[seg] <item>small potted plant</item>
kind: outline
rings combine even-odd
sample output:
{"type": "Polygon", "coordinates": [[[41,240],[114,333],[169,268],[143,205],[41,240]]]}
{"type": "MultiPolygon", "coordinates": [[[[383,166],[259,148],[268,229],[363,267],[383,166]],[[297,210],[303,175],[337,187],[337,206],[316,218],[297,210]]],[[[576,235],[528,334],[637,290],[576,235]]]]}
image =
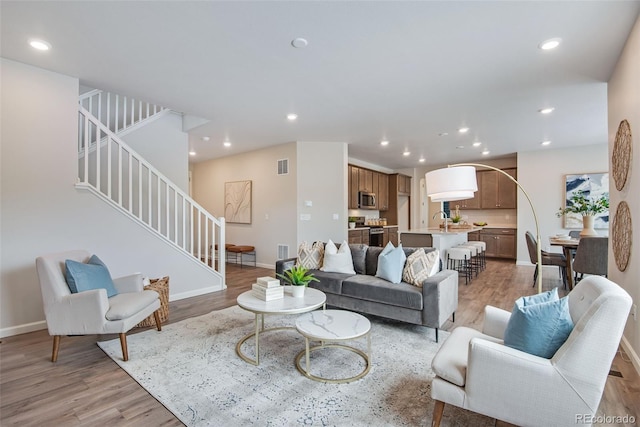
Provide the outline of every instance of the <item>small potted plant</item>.
{"type": "Polygon", "coordinates": [[[304,290],[310,281],[320,281],[311,273],[309,273],[309,270],[303,266],[299,265],[296,265],[288,270],[284,271],[284,274],[278,274],[277,276],[283,280],[287,284],[291,285],[292,293],[294,297],[304,297],[304,290]]]}
{"type": "Polygon", "coordinates": [[[348,220],[348,224],[350,229],[354,229],[356,225],[356,221],[357,221],[356,217],[349,217],[348,220]]]}
{"type": "Polygon", "coordinates": [[[459,224],[462,218],[459,211],[459,205],[456,205],[455,210],[451,217],[451,221],[455,224],[459,224]]]}
{"type": "Polygon", "coordinates": [[[567,214],[577,214],[582,216],[583,224],[583,229],[580,233],[580,236],[598,236],[594,229],[594,217],[599,214],[605,212],[609,209],[609,200],[608,195],[603,195],[596,199],[585,195],[583,191],[577,190],[570,199],[571,204],[564,208],[560,208],[556,215],[560,217],[567,214]]]}

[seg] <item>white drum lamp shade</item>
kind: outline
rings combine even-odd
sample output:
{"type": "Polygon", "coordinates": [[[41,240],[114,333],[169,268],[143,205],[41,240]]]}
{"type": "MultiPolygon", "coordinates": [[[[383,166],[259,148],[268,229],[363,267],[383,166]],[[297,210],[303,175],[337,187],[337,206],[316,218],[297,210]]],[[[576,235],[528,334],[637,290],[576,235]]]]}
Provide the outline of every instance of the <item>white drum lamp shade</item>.
{"type": "Polygon", "coordinates": [[[471,166],[460,166],[458,167],[449,167],[427,172],[425,176],[426,182],[427,195],[430,197],[432,202],[453,201],[473,198],[474,194],[477,190],[476,171],[475,167],[471,166]]]}

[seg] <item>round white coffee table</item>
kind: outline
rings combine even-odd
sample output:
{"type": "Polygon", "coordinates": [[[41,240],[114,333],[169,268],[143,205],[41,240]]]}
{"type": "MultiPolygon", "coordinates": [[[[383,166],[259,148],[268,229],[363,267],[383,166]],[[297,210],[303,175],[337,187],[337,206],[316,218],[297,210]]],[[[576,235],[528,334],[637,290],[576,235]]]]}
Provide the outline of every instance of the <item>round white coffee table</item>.
{"type": "Polygon", "coordinates": [[[283,298],[269,301],[265,301],[255,297],[251,290],[238,295],[237,302],[240,307],[255,314],[255,331],[242,338],[236,345],[236,352],[240,358],[247,362],[255,365],[259,365],[259,338],[261,332],[289,329],[296,329],[292,327],[278,327],[265,329],[264,324],[264,314],[274,314],[281,315],[305,313],[324,306],[326,299],[326,295],[319,290],[307,287],[303,297],[292,297],[290,286],[285,286],[283,298]],[[245,342],[255,336],[255,350],[256,358],[252,359],[243,353],[241,347],[245,342]]]}
{"type": "Polygon", "coordinates": [[[343,310],[319,310],[300,316],[296,321],[296,330],[305,337],[305,349],[297,355],[295,361],[297,369],[308,378],[325,383],[347,383],[363,378],[371,369],[371,341],[370,332],[371,324],[367,318],[359,314],[343,310]],[[328,347],[345,349],[360,355],[364,360],[366,366],[362,372],[352,377],[336,379],[331,379],[313,375],[310,370],[310,352],[328,347]],[[354,347],[338,343],[348,340],[356,339],[366,335],[367,339],[367,349],[366,353],[354,347]],[[306,360],[306,369],[302,369],[300,361],[304,355],[306,360]],[[310,347],[310,341],[321,341],[319,346],[310,347]]]}

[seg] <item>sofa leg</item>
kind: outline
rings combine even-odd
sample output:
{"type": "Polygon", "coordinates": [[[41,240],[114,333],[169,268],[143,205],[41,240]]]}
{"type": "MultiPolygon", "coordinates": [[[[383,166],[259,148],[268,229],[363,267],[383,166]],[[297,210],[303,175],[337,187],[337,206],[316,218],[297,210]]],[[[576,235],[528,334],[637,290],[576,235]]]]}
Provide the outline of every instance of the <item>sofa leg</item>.
{"type": "Polygon", "coordinates": [[[445,405],[445,403],[441,401],[437,400],[435,402],[432,419],[432,427],[439,427],[442,418],[445,405]]]}
{"type": "Polygon", "coordinates": [[[52,362],[56,362],[58,357],[59,345],[61,336],[56,334],[53,338],[53,343],[52,358],[52,362]]]}
{"type": "Polygon", "coordinates": [[[435,328],[435,340],[437,344],[438,342],[438,328],[435,328]]]}
{"type": "Polygon", "coordinates": [[[158,331],[160,331],[162,330],[160,318],[159,314],[159,310],[156,310],[154,313],[154,317],[156,325],[158,331]]]}
{"type": "Polygon", "coordinates": [[[124,333],[119,333],[119,334],[121,345],[123,355],[123,359],[124,361],[128,361],[128,351],[127,347],[126,334],[124,333]]]}
{"type": "Polygon", "coordinates": [[[453,312],[452,315],[452,322],[455,322],[455,312],[453,312]]]}

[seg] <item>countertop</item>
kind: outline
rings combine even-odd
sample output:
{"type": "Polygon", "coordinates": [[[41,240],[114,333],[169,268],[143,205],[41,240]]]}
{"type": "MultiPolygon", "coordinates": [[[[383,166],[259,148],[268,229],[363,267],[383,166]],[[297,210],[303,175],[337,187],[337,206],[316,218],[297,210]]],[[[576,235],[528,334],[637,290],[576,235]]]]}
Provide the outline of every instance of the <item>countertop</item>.
{"type": "Polygon", "coordinates": [[[448,234],[446,235],[461,234],[466,234],[480,230],[484,227],[461,228],[449,229],[445,232],[444,228],[434,227],[429,227],[427,228],[414,229],[406,231],[401,231],[401,234],[428,234],[434,235],[436,234],[441,235],[448,234]]]}
{"type": "Polygon", "coordinates": [[[347,230],[368,230],[372,227],[381,227],[386,229],[391,228],[396,228],[399,226],[397,225],[387,225],[385,226],[372,226],[360,227],[350,228],[347,230]]]}

